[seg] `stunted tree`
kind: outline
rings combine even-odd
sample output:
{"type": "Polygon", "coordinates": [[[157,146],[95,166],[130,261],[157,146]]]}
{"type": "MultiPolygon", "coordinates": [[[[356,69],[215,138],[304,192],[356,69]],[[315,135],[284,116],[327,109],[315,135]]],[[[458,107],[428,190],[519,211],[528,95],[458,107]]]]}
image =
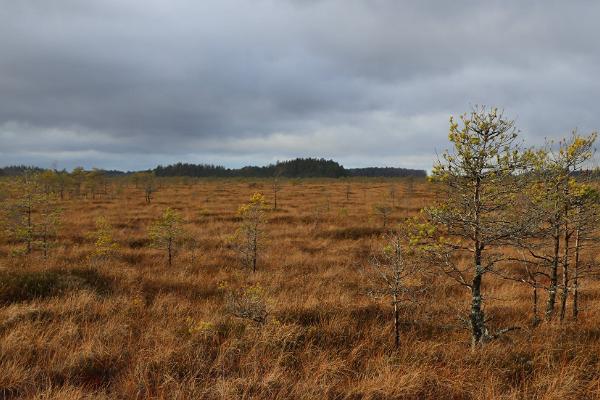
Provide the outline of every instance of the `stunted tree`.
{"type": "Polygon", "coordinates": [[[6,207],[7,221],[6,225],[9,237],[25,245],[25,251],[28,255],[33,251],[36,235],[34,222],[34,213],[43,201],[41,188],[38,175],[31,173],[26,173],[17,180],[15,185],[12,189],[6,207]]]}
{"type": "Polygon", "coordinates": [[[55,192],[56,188],[56,183],[57,173],[52,170],[45,170],[39,174],[39,182],[41,187],[44,194],[49,194],[55,192]]]}
{"type": "Polygon", "coordinates": [[[83,167],[77,167],[72,170],[70,175],[71,193],[71,197],[79,197],[81,194],[81,190],[84,183],[86,177],[86,173],[83,167]]]}
{"type": "Polygon", "coordinates": [[[574,176],[592,156],[592,147],[596,137],[595,133],[584,138],[573,131],[572,137],[561,141],[555,151],[550,144],[539,152],[535,158],[535,171],[531,174],[532,182],[524,191],[528,200],[526,213],[529,221],[537,221],[537,226],[528,239],[518,241],[518,246],[526,250],[527,262],[536,263],[549,282],[546,289],[548,293],[545,310],[545,320],[551,320],[555,314],[557,301],[560,300],[560,319],[564,319],[569,283],[569,268],[571,260],[571,253],[576,226],[573,222],[576,217],[577,183],[574,176]],[[562,271],[562,293],[558,299],[559,284],[559,275],[562,271]]]}
{"type": "Polygon", "coordinates": [[[415,299],[416,290],[407,285],[406,279],[416,274],[417,270],[417,266],[414,261],[407,258],[407,252],[403,250],[403,246],[400,235],[390,234],[385,237],[385,245],[380,252],[375,253],[368,264],[365,268],[366,276],[370,284],[369,293],[376,298],[384,298],[390,300],[393,308],[394,342],[396,348],[400,347],[400,312],[399,307],[402,302],[411,301],[415,299]]]}
{"type": "Polygon", "coordinates": [[[168,265],[172,267],[172,261],[176,251],[182,240],[183,239],[184,231],[182,226],[183,220],[180,214],[171,208],[167,208],[162,215],[151,227],[149,231],[149,236],[154,247],[165,250],[167,255],[168,265]]]}
{"type": "Polygon", "coordinates": [[[40,175],[35,173],[27,173],[17,179],[10,191],[5,204],[5,225],[10,238],[25,245],[25,253],[30,254],[35,249],[41,250],[44,257],[47,257],[49,250],[55,239],[60,221],[60,211],[53,193],[46,191],[46,187],[41,182],[40,175]]]}
{"type": "Polygon", "coordinates": [[[146,174],[143,180],[145,197],[146,203],[150,203],[153,195],[156,190],[154,175],[150,173],[146,174]]]}
{"type": "Polygon", "coordinates": [[[98,168],[94,168],[85,174],[85,185],[87,190],[91,195],[92,199],[95,199],[97,195],[101,189],[105,190],[106,189],[105,185],[105,181],[104,172],[98,168]]]}
{"type": "Polygon", "coordinates": [[[36,241],[41,251],[44,258],[47,258],[51,247],[56,243],[59,228],[61,221],[61,213],[62,211],[57,205],[53,195],[44,193],[41,197],[40,202],[36,216],[37,220],[35,224],[35,231],[36,241]]]}
{"type": "Polygon", "coordinates": [[[573,299],[572,300],[572,317],[576,320],[579,314],[579,292],[580,278],[587,276],[582,267],[581,253],[584,247],[590,243],[594,235],[597,231],[600,220],[600,192],[591,186],[583,184],[578,186],[574,192],[572,205],[575,211],[573,223],[574,229],[574,243],[573,270],[573,279],[571,287],[573,299]]]}
{"type": "Polygon", "coordinates": [[[241,219],[241,224],[234,237],[237,250],[241,257],[242,262],[245,267],[251,269],[256,273],[259,252],[263,245],[265,233],[264,226],[266,223],[266,217],[265,212],[266,208],[265,197],[260,193],[255,193],[247,204],[240,206],[238,210],[238,214],[241,219]]]}
{"type": "Polygon", "coordinates": [[[390,206],[386,204],[375,204],[373,208],[375,213],[382,217],[382,221],[383,229],[387,228],[387,223],[390,216],[393,210],[394,209],[390,206]]]}
{"type": "Polygon", "coordinates": [[[388,192],[391,200],[392,209],[393,208],[395,208],[396,204],[396,197],[397,191],[396,193],[396,188],[393,184],[392,187],[391,185],[388,192]]]}
{"type": "Polygon", "coordinates": [[[278,206],[277,199],[278,201],[278,193],[281,189],[281,185],[278,178],[275,178],[272,183],[272,189],[274,200],[274,205],[273,209],[276,210],[277,210],[278,206]]]}
{"type": "Polygon", "coordinates": [[[410,211],[410,206],[411,198],[413,198],[415,194],[415,179],[413,176],[409,176],[404,179],[404,190],[402,195],[403,199],[404,206],[406,210],[406,215],[409,215],[410,211]]]}
{"type": "Polygon", "coordinates": [[[65,170],[59,171],[54,170],[54,174],[55,174],[54,178],[56,191],[61,199],[59,200],[64,200],[65,195],[65,191],[67,190],[70,180],[70,175],[65,170]]]}
{"type": "Polygon", "coordinates": [[[438,205],[424,210],[433,228],[423,230],[434,241],[423,248],[436,259],[435,264],[446,274],[468,289],[471,294],[469,320],[473,349],[505,331],[505,329],[492,334],[488,329],[484,309],[483,280],[487,273],[495,270],[496,266],[506,258],[499,248],[512,238],[523,234],[528,228],[526,219],[520,218],[515,211],[515,203],[522,189],[518,176],[526,165],[526,159],[516,142],[518,134],[513,121],[507,120],[497,108],[475,107],[471,112],[460,117],[460,123],[451,118],[449,139],[453,146],[453,151],[446,151],[433,167],[432,179],[447,187],[447,196],[438,205]]]}
{"type": "Polygon", "coordinates": [[[156,181],[154,173],[150,172],[138,172],[133,175],[132,180],[136,188],[140,188],[141,187],[144,192],[145,200],[147,204],[151,203],[153,195],[156,190],[156,181]]]}
{"type": "Polygon", "coordinates": [[[105,217],[100,217],[96,219],[95,224],[96,229],[93,233],[94,245],[94,250],[92,256],[96,260],[104,261],[114,256],[118,248],[118,244],[114,238],[113,228],[105,217]]]}

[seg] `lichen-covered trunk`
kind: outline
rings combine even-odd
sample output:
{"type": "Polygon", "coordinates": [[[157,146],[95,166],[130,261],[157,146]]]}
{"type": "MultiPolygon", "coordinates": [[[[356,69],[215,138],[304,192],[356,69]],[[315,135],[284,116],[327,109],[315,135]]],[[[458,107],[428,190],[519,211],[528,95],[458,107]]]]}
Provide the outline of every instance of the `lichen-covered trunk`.
{"type": "Polygon", "coordinates": [[[569,244],[570,236],[567,225],[565,227],[564,242],[564,253],[562,269],[562,289],[561,293],[560,316],[560,321],[563,321],[565,316],[566,310],[566,304],[568,296],[569,286],[569,244]]]}
{"type": "Polygon", "coordinates": [[[554,245],[553,260],[551,267],[550,276],[550,282],[548,292],[548,298],[546,306],[545,314],[546,320],[551,320],[554,314],[556,301],[556,297],[558,278],[558,269],[560,254],[560,225],[558,220],[555,222],[553,236],[554,245]]]}
{"type": "Polygon", "coordinates": [[[400,344],[400,338],[399,319],[398,300],[397,295],[395,292],[393,296],[394,318],[394,339],[395,347],[398,348],[400,344]]]}
{"type": "MultiPolygon", "coordinates": [[[[484,314],[482,306],[481,283],[482,285],[482,269],[479,259],[479,264],[476,265],[476,272],[472,282],[472,288],[471,286],[472,295],[471,304],[470,321],[472,333],[472,348],[475,349],[483,341],[485,333],[485,323],[484,314]]],[[[476,253],[480,253],[478,250],[476,253]]]]}
{"type": "Polygon", "coordinates": [[[574,261],[573,292],[573,296],[572,315],[574,320],[578,319],[578,314],[579,310],[578,305],[578,297],[579,293],[578,289],[579,269],[580,243],[580,231],[578,227],[575,233],[575,248],[574,261]]]}
{"type": "Polygon", "coordinates": [[[539,325],[540,320],[538,312],[538,292],[537,281],[534,280],[533,291],[533,308],[532,306],[533,316],[532,325],[535,326],[539,325]]]}
{"type": "Polygon", "coordinates": [[[475,219],[473,240],[474,244],[473,262],[475,271],[471,286],[472,297],[471,302],[470,321],[472,332],[472,349],[474,350],[483,341],[485,334],[485,320],[482,305],[482,297],[481,290],[483,274],[482,259],[482,254],[483,246],[481,242],[481,233],[480,229],[481,220],[480,216],[481,208],[481,179],[478,177],[475,182],[474,205],[475,219]]]}

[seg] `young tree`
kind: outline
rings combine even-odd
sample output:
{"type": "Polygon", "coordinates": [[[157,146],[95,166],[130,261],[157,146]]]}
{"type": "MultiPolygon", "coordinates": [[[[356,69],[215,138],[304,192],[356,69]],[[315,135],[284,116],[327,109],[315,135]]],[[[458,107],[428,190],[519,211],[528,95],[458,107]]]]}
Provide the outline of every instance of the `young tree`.
{"type": "Polygon", "coordinates": [[[132,180],[134,184],[136,189],[141,188],[143,189],[146,203],[149,204],[156,189],[156,183],[154,173],[150,172],[139,172],[132,175],[132,180]]]}
{"type": "Polygon", "coordinates": [[[383,229],[385,229],[387,225],[387,222],[391,213],[394,209],[388,205],[384,204],[376,204],[373,208],[375,212],[376,213],[382,217],[383,229]]]}
{"type": "MultiPolygon", "coordinates": [[[[574,197],[572,203],[575,213],[573,222],[574,230],[574,237],[573,278],[573,282],[571,286],[573,298],[572,303],[572,318],[577,320],[579,312],[579,281],[584,275],[581,266],[581,253],[583,248],[590,242],[597,230],[598,223],[600,222],[600,192],[596,189],[589,185],[584,184],[578,186],[574,192],[574,197]]],[[[563,305],[562,314],[567,306],[563,305]]]]}
{"type": "Polygon", "coordinates": [[[550,145],[538,153],[535,161],[536,169],[533,175],[533,182],[525,190],[528,201],[527,214],[530,221],[537,221],[537,227],[528,240],[517,241],[518,246],[526,250],[531,262],[536,262],[538,267],[547,271],[548,283],[547,290],[548,294],[545,311],[545,320],[551,320],[555,314],[559,284],[559,273],[562,272],[562,290],[560,296],[560,319],[564,319],[569,283],[569,270],[573,236],[575,232],[573,221],[576,211],[574,204],[574,188],[578,185],[573,177],[592,156],[592,147],[596,137],[595,133],[585,138],[574,133],[571,138],[560,141],[557,151],[553,151],[550,145]]]}
{"type": "Polygon", "coordinates": [[[56,187],[56,181],[57,175],[55,171],[51,170],[45,170],[39,174],[39,179],[40,185],[44,194],[49,194],[54,192],[56,187]]]}
{"type": "Polygon", "coordinates": [[[405,301],[414,301],[416,292],[406,284],[406,279],[414,275],[417,270],[416,264],[411,260],[407,260],[406,254],[403,248],[400,236],[396,234],[391,234],[386,237],[386,243],[381,252],[373,255],[365,270],[367,278],[371,284],[370,294],[377,298],[390,298],[393,309],[394,337],[395,348],[398,348],[400,344],[400,334],[399,305],[405,301]]]}
{"type": "Polygon", "coordinates": [[[281,185],[278,179],[279,178],[275,178],[272,183],[272,188],[274,199],[274,210],[277,210],[278,205],[277,202],[278,196],[277,198],[278,193],[281,189],[281,185]]]}
{"type": "Polygon", "coordinates": [[[95,222],[96,229],[93,233],[94,245],[94,250],[92,256],[94,259],[104,261],[112,257],[118,249],[118,245],[114,238],[113,232],[113,228],[105,217],[98,217],[95,222]]]}
{"type": "Polygon", "coordinates": [[[182,226],[183,221],[181,215],[176,211],[170,208],[167,208],[162,215],[151,227],[149,231],[149,236],[152,242],[153,246],[160,249],[164,249],[167,253],[168,265],[172,267],[172,262],[175,252],[179,245],[183,237],[184,233],[182,226]]]}
{"type": "MultiPolygon", "coordinates": [[[[446,186],[448,195],[439,205],[424,210],[430,223],[438,229],[434,244],[428,247],[428,251],[436,256],[442,271],[470,290],[471,300],[469,321],[473,349],[502,333],[490,334],[486,323],[482,285],[484,277],[506,258],[498,249],[511,238],[522,235],[528,228],[527,219],[516,216],[514,204],[522,189],[518,176],[526,165],[524,156],[516,142],[517,132],[513,121],[507,119],[495,108],[476,107],[469,113],[461,116],[461,125],[451,117],[449,138],[454,148],[453,153],[446,151],[434,166],[432,173],[432,179],[446,186]],[[464,255],[469,255],[470,260],[466,263],[464,255]]],[[[427,230],[428,235],[435,232],[427,230]]]]}
{"type": "Polygon", "coordinates": [[[407,216],[409,215],[410,203],[415,194],[415,178],[411,176],[409,176],[405,178],[405,185],[403,196],[403,201],[407,216]]]}
{"type": "Polygon", "coordinates": [[[60,200],[64,200],[65,195],[65,191],[67,190],[70,180],[70,176],[69,175],[65,170],[59,171],[55,171],[55,178],[56,190],[60,196],[60,200]]]}
{"type": "Polygon", "coordinates": [[[14,187],[7,206],[7,225],[9,236],[16,240],[25,244],[25,250],[28,255],[33,251],[35,240],[34,212],[38,208],[42,201],[42,189],[40,185],[38,174],[27,173],[17,179],[15,187],[14,187]]]}
{"type": "Polygon", "coordinates": [[[391,201],[392,205],[392,208],[395,208],[396,192],[396,188],[393,184],[389,189],[389,193],[388,191],[391,201]]]}
{"type": "Polygon", "coordinates": [[[321,190],[322,195],[325,197],[325,201],[324,208],[327,212],[330,212],[331,208],[331,197],[330,193],[327,188],[328,187],[322,187],[321,190]]]}
{"type": "Polygon", "coordinates": [[[255,193],[247,204],[240,206],[238,210],[238,214],[241,218],[241,225],[237,231],[235,237],[237,244],[237,249],[241,256],[243,265],[248,268],[251,268],[253,272],[256,272],[258,258],[260,249],[263,245],[264,237],[264,226],[266,222],[265,209],[266,208],[264,196],[259,193],[255,193]]]}
{"type": "Polygon", "coordinates": [[[45,193],[41,195],[41,196],[39,205],[36,216],[38,220],[35,226],[35,235],[44,258],[47,258],[49,251],[56,239],[61,220],[61,211],[55,202],[54,195],[45,193]]]}
{"type": "Polygon", "coordinates": [[[92,196],[92,199],[95,199],[101,188],[104,188],[104,173],[100,169],[94,168],[85,174],[85,182],[86,188],[92,196]]]}
{"type": "Polygon", "coordinates": [[[70,177],[70,182],[72,186],[71,197],[79,197],[81,194],[81,189],[86,177],[86,173],[83,167],[77,167],[72,170],[70,177]]]}
{"type": "Polygon", "coordinates": [[[142,180],[143,185],[144,189],[146,203],[148,204],[151,202],[152,198],[153,195],[156,190],[156,187],[154,175],[151,173],[147,173],[143,175],[142,180]]]}
{"type": "Polygon", "coordinates": [[[25,245],[25,252],[30,255],[34,249],[40,249],[46,258],[50,248],[56,236],[60,220],[60,212],[54,194],[46,190],[46,186],[42,184],[41,175],[34,173],[27,173],[17,179],[6,201],[6,226],[9,236],[25,245]]]}

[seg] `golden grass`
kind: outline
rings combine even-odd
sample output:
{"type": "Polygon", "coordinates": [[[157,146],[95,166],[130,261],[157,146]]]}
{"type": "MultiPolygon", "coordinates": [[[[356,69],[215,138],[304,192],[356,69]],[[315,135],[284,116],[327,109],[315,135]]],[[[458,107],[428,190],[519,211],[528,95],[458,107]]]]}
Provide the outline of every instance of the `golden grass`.
{"type": "MultiPolygon", "coordinates": [[[[0,273],[49,285],[47,292],[41,288],[33,298],[14,296],[0,299],[0,398],[71,399],[98,398],[234,399],[238,398],[351,399],[567,399],[600,398],[600,316],[597,311],[600,284],[592,280],[584,283],[580,321],[555,324],[514,332],[474,353],[469,350],[469,333],[456,316],[467,309],[468,293],[440,277],[430,277],[433,288],[421,304],[406,304],[401,310],[402,328],[400,349],[394,350],[390,305],[367,297],[360,269],[382,232],[380,217],[373,214],[373,204],[385,202],[391,185],[397,187],[396,205],[389,225],[400,223],[433,198],[432,188],[420,181],[409,194],[404,180],[350,180],[352,195],[346,201],[346,181],[326,180],[286,181],[278,195],[279,210],[268,212],[268,243],[255,275],[242,269],[226,240],[237,228],[236,208],[257,191],[271,197],[269,180],[203,180],[186,184],[174,180],[165,181],[150,205],[145,204],[143,191],[130,187],[115,199],[66,200],[59,244],[47,261],[36,254],[26,257],[10,256],[11,243],[0,246],[0,273]],[[147,227],[169,206],[182,213],[191,239],[176,256],[172,269],[167,267],[163,253],[148,246],[147,227]],[[263,326],[225,313],[225,291],[255,285],[263,288],[270,314],[263,326]],[[115,258],[105,263],[91,263],[93,221],[104,215],[113,226],[119,250],[115,258]]],[[[486,306],[496,325],[529,325],[530,291],[517,283],[488,279],[485,291],[497,299],[486,306]]]]}

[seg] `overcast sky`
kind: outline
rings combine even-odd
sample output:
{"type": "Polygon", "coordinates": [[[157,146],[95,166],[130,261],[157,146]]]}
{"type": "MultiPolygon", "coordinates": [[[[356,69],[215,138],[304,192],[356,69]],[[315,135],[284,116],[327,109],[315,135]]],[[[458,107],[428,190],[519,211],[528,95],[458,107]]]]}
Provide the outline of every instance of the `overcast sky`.
{"type": "Polygon", "coordinates": [[[232,167],[250,164],[265,164],[280,159],[311,156],[332,158],[347,166],[398,166],[430,169],[435,155],[447,147],[448,119],[478,104],[501,106],[531,144],[567,135],[573,127],[585,133],[600,127],[600,1],[545,1],[249,0],[0,0],[0,163],[66,167],[76,166],[127,169],[142,169],[179,161],[217,163],[232,167]]]}

